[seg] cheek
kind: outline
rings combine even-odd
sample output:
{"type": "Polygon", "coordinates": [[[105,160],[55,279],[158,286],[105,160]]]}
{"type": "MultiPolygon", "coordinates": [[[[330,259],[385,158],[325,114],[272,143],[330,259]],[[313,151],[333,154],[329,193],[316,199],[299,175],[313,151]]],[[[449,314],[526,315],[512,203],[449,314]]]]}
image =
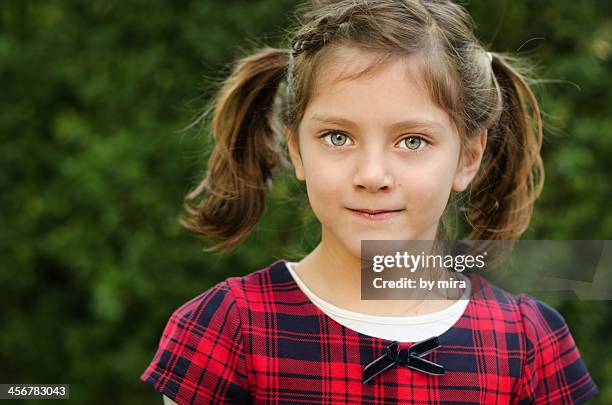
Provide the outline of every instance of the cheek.
{"type": "Polygon", "coordinates": [[[305,153],[304,166],[305,181],[310,204],[317,217],[324,216],[326,212],[340,204],[340,193],[342,189],[346,187],[346,183],[347,179],[338,174],[342,172],[332,165],[324,162],[320,159],[318,160],[309,159],[305,153]]]}
{"type": "Polygon", "coordinates": [[[406,170],[404,175],[398,181],[398,186],[404,195],[409,210],[422,214],[427,213],[437,214],[444,210],[449,196],[454,174],[449,165],[438,163],[444,160],[433,160],[412,170],[406,170]]]}

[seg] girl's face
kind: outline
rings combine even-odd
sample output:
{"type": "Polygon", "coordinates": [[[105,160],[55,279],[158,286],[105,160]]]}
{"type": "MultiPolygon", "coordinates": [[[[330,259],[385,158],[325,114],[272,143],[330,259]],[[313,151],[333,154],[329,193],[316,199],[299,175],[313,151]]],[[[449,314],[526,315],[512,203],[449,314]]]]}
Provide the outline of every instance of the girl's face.
{"type": "Polygon", "coordinates": [[[360,257],[361,240],[435,240],[438,223],[445,209],[451,190],[461,191],[466,188],[478,169],[486,141],[486,133],[476,139],[468,149],[471,153],[460,162],[460,138],[448,115],[431,100],[424,86],[419,83],[420,78],[414,58],[390,62],[370,76],[366,75],[354,80],[337,81],[342,72],[352,73],[362,69],[373,55],[360,50],[345,48],[341,57],[323,68],[315,89],[299,127],[299,144],[289,143],[289,150],[297,178],[306,183],[309,202],[322,227],[322,242],[326,247],[360,257]],[[382,210],[395,212],[373,216],[363,215],[354,210],[382,210]]]}

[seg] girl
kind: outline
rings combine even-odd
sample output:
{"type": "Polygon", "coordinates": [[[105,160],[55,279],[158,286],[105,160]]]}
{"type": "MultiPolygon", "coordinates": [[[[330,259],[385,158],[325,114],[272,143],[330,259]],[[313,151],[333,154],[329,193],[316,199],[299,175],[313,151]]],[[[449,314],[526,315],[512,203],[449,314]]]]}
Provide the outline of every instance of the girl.
{"type": "Polygon", "coordinates": [[[459,300],[361,300],[359,275],[361,240],[438,240],[455,238],[447,219],[448,207],[460,198],[467,199],[466,217],[472,229],[466,240],[517,240],[525,230],[544,178],[540,152],[542,130],[538,105],[525,79],[512,67],[507,56],[485,51],[473,34],[469,16],[463,8],[446,0],[324,1],[307,10],[288,50],[266,48],[239,61],[215,100],[212,130],[217,144],[209,161],[207,177],[188,198],[206,192],[200,204],[187,207],[191,218],[182,223],[194,231],[220,240],[214,248],[233,247],[249,234],[263,213],[265,198],[278,162],[283,162],[280,146],[285,139],[297,180],[305,182],[311,207],[322,226],[319,246],[298,262],[278,261],[243,277],[229,277],[181,306],[170,317],[153,360],[140,377],[173,403],[431,403],[581,403],[598,393],[562,316],[554,309],[529,295],[508,293],[475,274],[459,275],[468,284],[459,300]]]}

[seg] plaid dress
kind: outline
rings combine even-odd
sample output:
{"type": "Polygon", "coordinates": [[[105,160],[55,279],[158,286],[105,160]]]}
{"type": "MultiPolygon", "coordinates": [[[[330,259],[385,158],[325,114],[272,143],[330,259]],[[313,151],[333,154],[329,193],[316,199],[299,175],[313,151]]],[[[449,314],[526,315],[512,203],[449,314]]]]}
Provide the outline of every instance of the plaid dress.
{"type": "MultiPolygon", "coordinates": [[[[405,403],[428,404],[522,404],[541,403],[564,404],[582,403],[599,392],[588,372],[563,317],[554,308],[526,294],[513,295],[495,286],[476,274],[469,274],[473,288],[467,308],[456,324],[438,337],[441,345],[422,358],[444,366],[446,375],[431,375],[396,364],[366,383],[362,381],[364,367],[380,356],[391,341],[363,334],[343,326],[325,314],[304,295],[286,267],[285,260],[278,260],[267,267],[242,277],[230,277],[212,287],[174,311],[163,331],[157,352],[140,378],[179,404],[246,403],[265,404],[388,404],[405,403]]],[[[413,342],[399,342],[399,348],[409,348],[413,342]]]]}

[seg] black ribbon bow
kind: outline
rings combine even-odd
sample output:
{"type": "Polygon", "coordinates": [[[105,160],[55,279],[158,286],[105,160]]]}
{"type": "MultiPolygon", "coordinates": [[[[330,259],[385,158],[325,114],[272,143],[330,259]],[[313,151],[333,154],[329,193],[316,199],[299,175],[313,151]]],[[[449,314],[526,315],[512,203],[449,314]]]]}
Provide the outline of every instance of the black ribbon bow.
{"type": "Polygon", "coordinates": [[[399,342],[395,341],[387,346],[384,354],[366,366],[363,371],[363,383],[369,382],[372,378],[393,366],[399,364],[424,373],[435,375],[444,375],[446,372],[443,366],[421,358],[423,356],[440,346],[439,337],[434,337],[415,343],[408,349],[402,349],[398,351],[399,342]]]}

